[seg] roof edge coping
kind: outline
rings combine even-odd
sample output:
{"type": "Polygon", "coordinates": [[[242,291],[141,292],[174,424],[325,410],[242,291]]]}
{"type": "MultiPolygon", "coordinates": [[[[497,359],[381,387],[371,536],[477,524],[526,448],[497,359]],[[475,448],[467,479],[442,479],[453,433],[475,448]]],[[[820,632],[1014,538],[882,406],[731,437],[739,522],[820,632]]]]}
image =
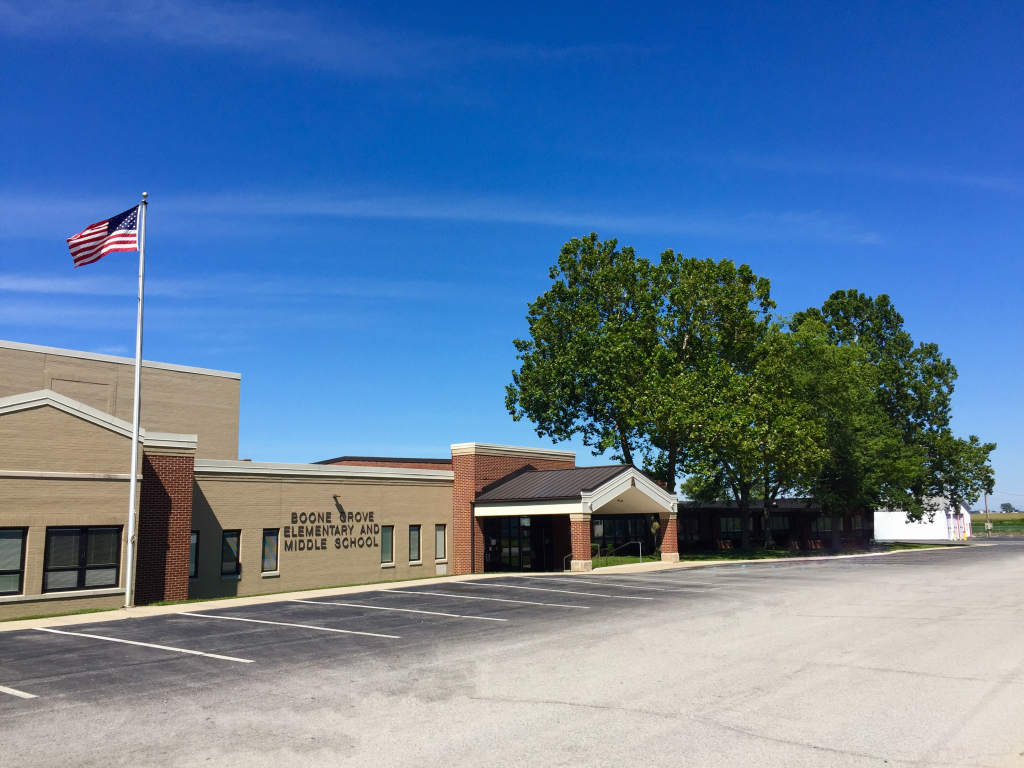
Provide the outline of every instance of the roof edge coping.
{"type": "MultiPolygon", "coordinates": [[[[0,340],[0,348],[42,353],[51,355],[130,365],[134,365],[135,359],[111,355],[22,343],[4,340],[0,340]]],[[[241,373],[152,361],[142,360],[142,367],[213,376],[241,380],[241,373]]]]}
{"type": "Polygon", "coordinates": [[[451,445],[452,456],[471,455],[496,456],[506,456],[536,459],[540,460],[569,461],[575,462],[576,452],[572,451],[483,443],[470,442],[451,445]]]}

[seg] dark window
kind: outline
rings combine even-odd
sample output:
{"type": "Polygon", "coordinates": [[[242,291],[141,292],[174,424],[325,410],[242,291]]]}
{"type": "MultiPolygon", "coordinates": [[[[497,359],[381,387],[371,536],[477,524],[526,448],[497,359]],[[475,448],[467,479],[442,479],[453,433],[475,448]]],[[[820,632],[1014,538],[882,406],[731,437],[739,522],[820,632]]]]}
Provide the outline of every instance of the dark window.
{"type": "Polygon", "coordinates": [[[48,528],[45,550],[43,592],[117,587],[119,579],[121,527],[89,527],[85,528],[48,528]]]}
{"type": "Polygon", "coordinates": [[[190,537],[189,572],[189,578],[193,579],[198,577],[198,555],[199,535],[199,531],[192,531],[190,537]]]}
{"type": "Polygon", "coordinates": [[[222,557],[221,572],[222,576],[227,575],[240,575],[240,562],[239,558],[240,542],[240,531],[235,530],[233,531],[224,531],[222,541],[222,557]]]}
{"type": "Polygon", "coordinates": [[[261,568],[262,572],[276,572],[278,569],[278,543],[279,529],[264,529],[263,534],[262,563],[261,568]]]}
{"type": "Polygon", "coordinates": [[[394,526],[382,526],[381,531],[381,564],[388,564],[393,563],[393,536],[394,526]]]}
{"type": "Polygon", "coordinates": [[[421,527],[418,525],[411,525],[409,529],[409,558],[411,562],[417,562],[421,560],[420,553],[420,533],[421,527]]]}
{"type": "Polygon", "coordinates": [[[435,560],[442,560],[446,558],[446,525],[435,525],[435,560]]]}
{"type": "Polygon", "coordinates": [[[0,533],[0,595],[20,594],[23,590],[25,542],[26,540],[26,528],[1,528],[0,533]]]}

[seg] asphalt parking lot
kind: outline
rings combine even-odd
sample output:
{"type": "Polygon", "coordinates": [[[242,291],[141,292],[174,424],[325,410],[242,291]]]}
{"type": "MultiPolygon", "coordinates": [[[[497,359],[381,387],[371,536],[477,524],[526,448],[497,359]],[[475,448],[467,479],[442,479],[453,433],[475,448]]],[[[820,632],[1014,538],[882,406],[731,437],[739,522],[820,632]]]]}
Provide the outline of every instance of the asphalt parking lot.
{"type": "Polygon", "coordinates": [[[0,634],[0,766],[220,765],[275,766],[691,765],[696,766],[1024,766],[1024,544],[999,541],[993,545],[911,552],[871,558],[737,565],[636,574],[543,575],[454,583],[428,581],[411,588],[0,634]]]}

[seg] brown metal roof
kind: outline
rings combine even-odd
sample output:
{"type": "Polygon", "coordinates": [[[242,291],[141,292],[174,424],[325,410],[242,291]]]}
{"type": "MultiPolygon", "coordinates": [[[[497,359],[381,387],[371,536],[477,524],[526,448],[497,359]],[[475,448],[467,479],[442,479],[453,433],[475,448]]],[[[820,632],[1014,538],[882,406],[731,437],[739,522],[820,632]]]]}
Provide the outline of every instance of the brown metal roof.
{"type": "Polygon", "coordinates": [[[506,480],[485,488],[476,498],[476,502],[532,501],[565,499],[579,499],[582,493],[593,490],[615,477],[630,469],[630,465],[608,465],[555,470],[530,470],[516,474],[506,480]]]}
{"type": "Polygon", "coordinates": [[[334,464],[346,461],[354,462],[360,461],[407,463],[452,464],[452,458],[415,458],[393,457],[353,456],[341,456],[335,458],[314,462],[316,464],[334,464]]]}

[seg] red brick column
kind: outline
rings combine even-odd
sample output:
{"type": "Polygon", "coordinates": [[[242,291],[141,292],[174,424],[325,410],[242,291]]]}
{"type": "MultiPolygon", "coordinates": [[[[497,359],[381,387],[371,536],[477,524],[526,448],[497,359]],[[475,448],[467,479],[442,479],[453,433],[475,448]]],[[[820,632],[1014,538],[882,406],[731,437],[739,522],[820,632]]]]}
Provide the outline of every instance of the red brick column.
{"type": "Polygon", "coordinates": [[[661,557],[662,561],[673,562],[679,562],[678,531],[678,523],[677,518],[674,514],[667,518],[660,519],[662,533],[661,548],[661,557]]]}
{"type": "Polygon", "coordinates": [[[592,569],[591,524],[589,519],[580,520],[570,519],[572,552],[571,571],[588,571],[592,569]]]}
{"type": "Polygon", "coordinates": [[[188,598],[188,574],[194,474],[194,457],[177,455],[151,455],[143,454],[139,515],[135,597],[137,605],[167,600],[184,600],[188,598]]]}
{"type": "Polygon", "coordinates": [[[480,573],[484,572],[484,554],[485,548],[482,521],[475,519],[473,513],[473,501],[482,489],[518,470],[529,467],[541,470],[573,468],[575,460],[556,460],[517,455],[515,447],[508,447],[509,455],[493,455],[493,446],[488,454],[470,449],[466,452],[452,452],[452,469],[454,474],[453,493],[453,546],[452,557],[454,574],[480,573]]]}

